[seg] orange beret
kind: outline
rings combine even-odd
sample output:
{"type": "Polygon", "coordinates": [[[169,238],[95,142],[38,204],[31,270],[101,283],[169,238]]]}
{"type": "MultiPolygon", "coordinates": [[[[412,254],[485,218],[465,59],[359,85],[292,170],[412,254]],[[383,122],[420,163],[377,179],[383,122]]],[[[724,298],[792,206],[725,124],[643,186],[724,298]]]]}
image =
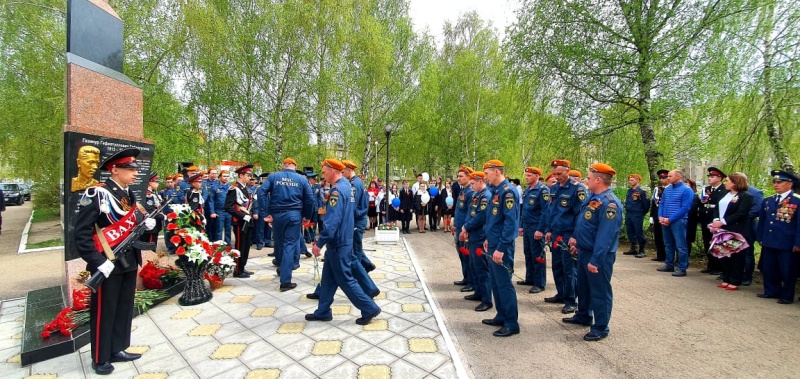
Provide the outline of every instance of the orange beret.
{"type": "Polygon", "coordinates": [[[186,168],[187,173],[189,171],[198,171],[198,167],[193,165],[186,168]]]}
{"type": "Polygon", "coordinates": [[[640,175],[636,174],[632,174],[628,175],[629,180],[631,178],[635,178],[640,181],[642,180],[642,177],[640,175]]]}
{"type": "Polygon", "coordinates": [[[610,165],[603,163],[596,163],[592,165],[591,164],[590,169],[591,171],[600,173],[610,175],[612,176],[616,174],[616,172],[610,165]]]}
{"type": "Polygon", "coordinates": [[[482,171],[475,171],[469,174],[470,179],[485,179],[485,173],[482,171]]]}
{"type": "Polygon", "coordinates": [[[579,171],[575,170],[569,170],[568,175],[572,177],[576,177],[581,178],[582,176],[582,175],[579,171]]]}
{"type": "Polygon", "coordinates": [[[554,178],[554,174],[550,173],[552,174],[550,174],[546,177],[545,181],[549,181],[552,178],[554,178]]]}
{"type": "Polygon", "coordinates": [[[460,172],[464,172],[468,176],[475,171],[474,170],[474,169],[468,166],[461,165],[458,171],[460,172]]]}
{"type": "Polygon", "coordinates": [[[229,171],[227,170],[221,170],[220,173],[220,175],[227,174],[229,174],[229,171]]]}
{"type": "Polygon", "coordinates": [[[491,168],[503,168],[505,164],[501,161],[494,159],[487,161],[483,166],[484,169],[491,168]]]}
{"type": "Polygon", "coordinates": [[[294,159],[290,158],[286,158],[283,160],[283,164],[292,164],[296,166],[297,164],[297,163],[294,159]]]}
{"type": "Polygon", "coordinates": [[[543,174],[542,173],[541,169],[540,169],[536,167],[526,167],[525,170],[526,173],[533,173],[539,175],[543,174]]]}
{"type": "Polygon", "coordinates": [[[200,176],[201,175],[204,175],[208,172],[204,171],[199,171],[200,176]]]}
{"type": "Polygon", "coordinates": [[[165,176],[165,180],[172,180],[174,179],[174,175],[168,174],[165,176]]]}
{"type": "Polygon", "coordinates": [[[358,166],[353,162],[349,160],[342,160],[341,163],[343,163],[347,168],[354,169],[358,168],[358,166]]]}
{"type": "Polygon", "coordinates": [[[326,159],[322,162],[322,166],[327,166],[333,169],[340,171],[344,170],[345,166],[345,164],[340,161],[336,159],[330,158],[326,159]]]}
{"type": "Polygon", "coordinates": [[[565,160],[558,159],[551,161],[551,167],[559,167],[559,166],[567,168],[571,168],[571,164],[569,160],[565,160]]]}

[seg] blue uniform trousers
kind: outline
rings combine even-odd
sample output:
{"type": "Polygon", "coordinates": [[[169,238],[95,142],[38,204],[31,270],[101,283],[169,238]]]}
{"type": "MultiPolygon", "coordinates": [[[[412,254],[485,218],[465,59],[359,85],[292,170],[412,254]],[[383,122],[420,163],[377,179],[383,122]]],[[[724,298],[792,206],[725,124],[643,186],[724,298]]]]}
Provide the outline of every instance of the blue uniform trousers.
{"type": "Polygon", "coordinates": [[[351,265],[360,266],[357,261],[353,256],[353,247],[348,245],[335,248],[328,248],[325,255],[326,259],[321,276],[319,305],[314,315],[320,318],[328,318],[332,317],[331,305],[332,305],[337,288],[341,288],[352,304],[362,312],[362,317],[372,316],[380,309],[377,305],[360,287],[352,274],[351,265]]]}
{"type": "Polygon", "coordinates": [[[254,224],[253,239],[253,243],[259,248],[263,247],[264,243],[264,231],[265,229],[263,225],[268,224],[260,219],[254,224]]]}
{"type": "Polygon", "coordinates": [[[364,222],[363,226],[358,224],[355,226],[353,238],[353,247],[354,253],[356,257],[361,264],[366,267],[372,265],[371,261],[366,255],[363,249],[363,237],[366,225],[364,222]]]}
{"type": "Polygon", "coordinates": [[[627,236],[631,244],[642,246],[646,243],[643,232],[644,213],[627,211],[625,219],[625,225],[627,236]]]}
{"type": "Polygon", "coordinates": [[[791,252],[791,248],[787,249],[778,249],[762,246],[760,262],[760,268],[763,276],[764,286],[764,295],[767,297],[776,297],[784,301],[793,302],[795,295],[795,290],[798,274],[798,253],[791,252]]]}
{"type": "Polygon", "coordinates": [[[546,285],[546,263],[535,262],[537,257],[543,257],[543,239],[535,240],[534,237],[536,230],[535,225],[523,225],[523,244],[524,250],[526,271],[525,276],[525,281],[531,283],[535,286],[544,288],[546,285]]]}
{"type": "MultiPolygon", "coordinates": [[[[216,241],[222,240],[224,238],[226,244],[231,245],[231,238],[232,218],[230,214],[226,212],[222,211],[217,213],[217,219],[215,233],[212,238],[216,241]]],[[[260,220],[256,220],[255,222],[260,222],[260,220]]]]}
{"type": "Polygon", "coordinates": [[[290,283],[292,278],[292,271],[299,257],[300,252],[298,243],[302,232],[302,218],[300,210],[291,210],[279,212],[273,214],[273,235],[275,239],[275,257],[281,268],[280,279],[281,284],[290,283]]]}
{"type": "Polygon", "coordinates": [[[518,305],[515,287],[512,283],[512,275],[506,267],[511,267],[510,265],[514,260],[513,244],[509,250],[503,256],[503,265],[494,263],[491,259],[492,254],[496,249],[490,245],[488,250],[485,254],[485,258],[489,267],[490,278],[494,299],[494,303],[497,313],[493,320],[503,322],[503,326],[512,330],[519,330],[520,328],[518,321],[518,305]]]}
{"type": "Polygon", "coordinates": [[[564,301],[564,305],[577,306],[575,288],[576,284],[577,268],[575,259],[571,255],[567,246],[567,242],[572,235],[572,231],[568,232],[552,233],[552,241],[555,241],[558,237],[562,237],[561,243],[557,246],[553,246],[551,252],[551,262],[555,285],[557,290],[556,297],[564,301]]]}
{"type": "MultiPolygon", "coordinates": [[[[354,250],[351,256],[352,258],[350,265],[351,274],[356,281],[363,292],[370,296],[379,290],[377,286],[368,274],[361,261],[354,250]]],[[[320,284],[315,289],[314,293],[321,296],[320,289],[320,284]]],[[[357,230],[354,230],[354,239],[357,232],[357,230]]]]}
{"type": "Polygon", "coordinates": [[[217,235],[219,228],[219,218],[211,218],[207,210],[205,212],[206,224],[205,226],[206,234],[212,241],[216,241],[220,239],[215,238],[217,235]]]}
{"type": "Polygon", "coordinates": [[[456,251],[460,261],[463,281],[466,282],[466,285],[472,285],[473,283],[472,272],[470,262],[469,255],[464,255],[460,250],[460,248],[465,246],[464,242],[459,241],[458,236],[461,229],[462,228],[458,227],[455,234],[454,238],[456,251]]]}
{"type": "Polygon", "coordinates": [[[472,286],[475,290],[475,293],[481,297],[481,302],[486,303],[492,303],[492,288],[489,276],[489,264],[495,264],[489,261],[485,252],[480,256],[477,255],[477,248],[483,249],[483,240],[478,241],[468,241],[469,259],[471,267],[473,281],[472,286]]]}
{"type": "Polygon", "coordinates": [[[686,237],[688,220],[685,218],[674,221],[668,226],[662,228],[665,248],[666,250],[666,265],[672,268],[676,253],[677,253],[677,269],[685,271],[688,267],[688,255],[689,257],[688,245],[686,237]]]}
{"type": "Polygon", "coordinates": [[[615,253],[607,254],[596,274],[589,272],[587,266],[592,257],[592,252],[586,251],[579,251],[578,255],[577,286],[578,308],[574,317],[583,323],[592,325],[590,331],[598,335],[605,335],[609,333],[608,325],[611,314],[613,302],[613,294],[610,282],[613,272],[613,267],[616,257],[615,253]],[[594,323],[591,322],[594,317],[594,323]]]}

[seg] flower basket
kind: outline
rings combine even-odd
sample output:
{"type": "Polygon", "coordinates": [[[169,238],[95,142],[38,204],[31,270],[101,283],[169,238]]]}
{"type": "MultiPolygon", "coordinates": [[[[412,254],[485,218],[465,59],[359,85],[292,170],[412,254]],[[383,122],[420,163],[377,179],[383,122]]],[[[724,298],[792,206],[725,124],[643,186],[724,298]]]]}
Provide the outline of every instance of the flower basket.
{"type": "Polygon", "coordinates": [[[209,283],[211,291],[218,289],[222,287],[225,279],[208,278],[209,283]]]}
{"type": "Polygon", "coordinates": [[[376,243],[381,244],[390,244],[399,242],[400,238],[399,229],[395,224],[390,223],[379,225],[375,230],[375,239],[376,243]]]}

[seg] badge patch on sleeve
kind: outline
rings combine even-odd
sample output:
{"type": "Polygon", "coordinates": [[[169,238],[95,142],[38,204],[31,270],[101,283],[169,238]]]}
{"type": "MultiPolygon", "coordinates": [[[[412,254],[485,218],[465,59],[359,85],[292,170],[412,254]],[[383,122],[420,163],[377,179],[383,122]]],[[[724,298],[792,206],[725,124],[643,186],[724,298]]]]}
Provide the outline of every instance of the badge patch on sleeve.
{"type": "Polygon", "coordinates": [[[493,207],[492,211],[492,215],[496,216],[498,212],[498,208],[494,207],[493,207]]]}
{"type": "Polygon", "coordinates": [[[606,215],[607,219],[612,220],[616,217],[617,212],[617,208],[616,204],[612,203],[610,203],[607,207],[606,211],[606,215]]]}
{"type": "Polygon", "coordinates": [[[507,209],[513,209],[515,200],[514,202],[513,194],[509,199],[508,196],[505,200],[505,204],[507,209]]]}
{"type": "Polygon", "coordinates": [[[588,210],[587,210],[584,215],[584,218],[587,220],[591,220],[592,216],[592,212],[588,210]]]}
{"type": "Polygon", "coordinates": [[[582,190],[579,190],[577,193],[577,195],[578,199],[582,202],[584,201],[586,197],[586,193],[582,190]]]}
{"type": "Polygon", "coordinates": [[[545,191],[542,193],[542,197],[545,202],[549,202],[550,198],[549,192],[545,191]]]}
{"type": "Polygon", "coordinates": [[[330,207],[334,207],[338,204],[339,198],[339,193],[337,192],[333,192],[335,193],[331,193],[328,203],[329,203],[330,207]]]}
{"type": "Polygon", "coordinates": [[[484,197],[481,201],[480,205],[480,209],[481,211],[485,210],[488,204],[488,200],[485,198],[484,197]]]}

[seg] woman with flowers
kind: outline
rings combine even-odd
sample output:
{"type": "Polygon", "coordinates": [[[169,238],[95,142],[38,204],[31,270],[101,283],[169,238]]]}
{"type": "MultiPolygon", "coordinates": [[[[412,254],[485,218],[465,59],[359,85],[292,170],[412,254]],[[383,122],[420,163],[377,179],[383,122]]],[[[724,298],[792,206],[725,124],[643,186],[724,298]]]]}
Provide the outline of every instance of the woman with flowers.
{"type": "MultiPolygon", "coordinates": [[[[739,234],[743,237],[748,238],[751,232],[751,221],[748,215],[753,203],[753,197],[748,192],[747,178],[745,174],[738,172],[729,175],[724,184],[728,192],[720,201],[714,211],[714,218],[712,223],[707,226],[712,233],[716,233],[721,230],[739,234]]],[[[737,251],[728,257],[722,257],[721,262],[723,267],[722,278],[723,282],[717,286],[731,291],[736,290],[741,283],[744,269],[745,255],[737,251]]]]}

